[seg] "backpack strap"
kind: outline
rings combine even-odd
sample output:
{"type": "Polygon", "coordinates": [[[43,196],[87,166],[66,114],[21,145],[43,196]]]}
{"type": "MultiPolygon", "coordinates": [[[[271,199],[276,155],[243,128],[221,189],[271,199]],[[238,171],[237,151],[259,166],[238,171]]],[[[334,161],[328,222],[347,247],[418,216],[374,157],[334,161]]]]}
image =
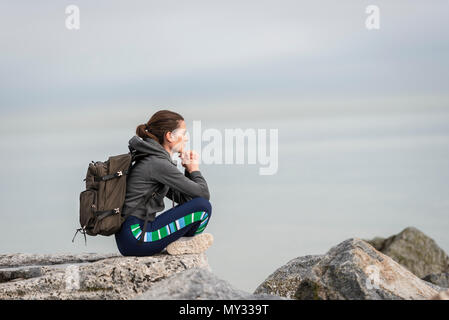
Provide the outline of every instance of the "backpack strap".
{"type": "MultiPolygon", "coordinates": [[[[148,222],[148,213],[146,212],[145,220],[141,236],[138,241],[138,244],[142,244],[144,241],[144,239],[148,222]]],[[[175,190],[172,190],[172,203],[173,207],[172,208],[174,207],[174,194],[175,190]]],[[[155,193],[156,192],[153,192],[153,196],[155,193]]],[[[146,204],[146,201],[145,202],[146,204]]]]}
{"type": "Polygon", "coordinates": [[[78,233],[79,232],[84,235],[85,243],[86,247],[87,245],[86,230],[84,227],[82,228],[80,228],[76,229],[76,231],[72,239],[72,243],[73,243],[75,238],[78,233]]]}
{"type": "Polygon", "coordinates": [[[148,213],[146,213],[145,221],[144,224],[142,232],[140,237],[138,241],[139,246],[140,245],[143,244],[146,232],[148,220],[148,213]]]}
{"type": "Polygon", "coordinates": [[[101,220],[110,215],[119,213],[119,208],[114,208],[116,209],[101,211],[95,211],[95,213],[97,220],[101,220]]]}
{"type": "Polygon", "coordinates": [[[104,176],[99,177],[97,176],[94,177],[94,181],[105,181],[119,177],[123,175],[124,174],[128,174],[129,170],[124,170],[123,172],[121,171],[117,171],[117,172],[113,174],[109,174],[104,176]]]}
{"type": "Polygon", "coordinates": [[[122,215],[125,219],[133,212],[139,207],[143,204],[147,202],[150,197],[154,197],[156,194],[156,192],[153,192],[152,195],[149,191],[141,200],[138,204],[130,209],[131,210],[126,211],[126,214],[122,215]]]}
{"type": "MultiPolygon", "coordinates": [[[[143,243],[144,237],[146,231],[148,220],[148,212],[146,212],[145,215],[145,220],[142,232],[142,234],[140,238],[138,243],[141,244],[143,243]]],[[[147,201],[150,197],[150,193],[148,193],[145,197],[142,202],[144,203],[148,202],[147,201]]],[[[151,195],[151,197],[154,197],[156,194],[156,192],[153,192],[151,195]]],[[[137,207],[137,206],[132,209],[133,212],[137,207]]],[[[131,213],[127,212],[126,216],[127,216],[131,213]]],[[[140,206],[140,203],[139,204],[140,206]]]]}

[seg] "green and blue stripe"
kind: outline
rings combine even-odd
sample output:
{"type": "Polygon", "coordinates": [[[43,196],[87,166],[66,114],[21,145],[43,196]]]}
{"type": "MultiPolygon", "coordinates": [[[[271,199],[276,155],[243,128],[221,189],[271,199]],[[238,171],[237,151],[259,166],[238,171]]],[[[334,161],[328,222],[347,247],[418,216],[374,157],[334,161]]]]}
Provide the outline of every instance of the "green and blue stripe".
{"type": "MultiPolygon", "coordinates": [[[[205,228],[207,224],[209,218],[207,212],[203,211],[198,211],[189,214],[166,225],[156,230],[150,232],[146,232],[144,236],[144,242],[150,242],[159,240],[189,225],[198,221],[202,221],[200,225],[194,234],[200,234],[205,228]]],[[[142,235],[142,231],[139,224],[135,224],[130,227],[133,235],[136,239],[140,239],[142,235]]]]}

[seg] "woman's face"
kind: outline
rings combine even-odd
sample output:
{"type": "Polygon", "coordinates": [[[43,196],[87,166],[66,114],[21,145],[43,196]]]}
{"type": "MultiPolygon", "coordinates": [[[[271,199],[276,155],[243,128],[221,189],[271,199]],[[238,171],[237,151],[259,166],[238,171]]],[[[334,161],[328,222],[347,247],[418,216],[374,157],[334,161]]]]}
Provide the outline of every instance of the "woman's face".
{"type": "Polygon", "coordinates": [[[184,120],[180,121],[180,125],[177,129],[173,130],[171,134],[172,142],[170,143],[172,151],[173,152],[179,152],[181,153],[185,148],[186,141],[188,141],[186,133],[186,125],[184,120]]]}

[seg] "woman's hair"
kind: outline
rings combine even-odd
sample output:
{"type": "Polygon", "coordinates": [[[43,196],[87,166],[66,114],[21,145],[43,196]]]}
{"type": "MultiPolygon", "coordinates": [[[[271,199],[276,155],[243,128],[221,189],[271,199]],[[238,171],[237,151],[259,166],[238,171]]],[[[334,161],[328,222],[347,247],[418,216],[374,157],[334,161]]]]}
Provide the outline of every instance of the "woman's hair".
{"type": "Polygon", "coordinates": [[[179,126],[179,122],[185,119],[180,114],[168,110],[160,110],[153,114],[148,122],[140,125],[136,129],[136,135],[142,138],[148,137],[157,141],[162,145],[164,141],[164,137],[166,132],[173,131],[179,126]]]}

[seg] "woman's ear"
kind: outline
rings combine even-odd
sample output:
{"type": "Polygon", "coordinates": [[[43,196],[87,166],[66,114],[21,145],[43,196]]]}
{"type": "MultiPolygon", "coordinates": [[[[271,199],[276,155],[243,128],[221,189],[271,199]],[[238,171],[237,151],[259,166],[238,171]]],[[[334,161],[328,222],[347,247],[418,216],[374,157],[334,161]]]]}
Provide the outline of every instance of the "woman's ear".
{"type": "Polygon", "coordinates": [[[167,142],[172,143],[174,141],[173,138],[172,133],[171,131],[167,131],[165,134],[165,138],[167,142]]]}

